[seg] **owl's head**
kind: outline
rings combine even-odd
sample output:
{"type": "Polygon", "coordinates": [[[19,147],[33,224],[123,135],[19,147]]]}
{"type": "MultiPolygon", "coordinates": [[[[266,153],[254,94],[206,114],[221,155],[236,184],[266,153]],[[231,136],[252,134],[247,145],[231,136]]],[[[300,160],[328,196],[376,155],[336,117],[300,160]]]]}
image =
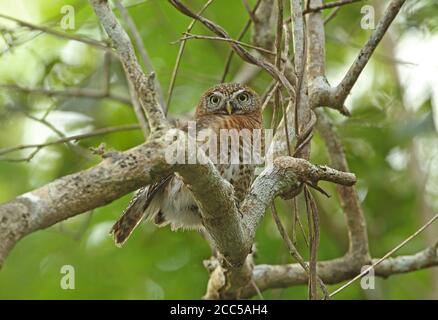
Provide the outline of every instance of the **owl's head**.
{"type": "Polygon", "coordinates": [[[259,112],[261,108],[260,99],[254,91],[248,87],[240,84],[230,83],[224,83],[215,86],[207,90],[202,96],[197,108],[197,115],[218,114],[222,115],[249,114],[259,112]]]}

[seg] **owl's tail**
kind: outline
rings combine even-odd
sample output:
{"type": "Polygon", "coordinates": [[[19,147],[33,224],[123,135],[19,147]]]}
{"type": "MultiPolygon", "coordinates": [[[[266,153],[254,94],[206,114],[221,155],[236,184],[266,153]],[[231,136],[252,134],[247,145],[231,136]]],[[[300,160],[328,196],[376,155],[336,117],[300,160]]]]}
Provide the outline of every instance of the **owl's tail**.
{"type": "Polygon", "coordinates": [[[124,244],[134,230],[144,218],[153,218],[159,211],[159,204],[152,205],[154,201],[155,196],[161,191],[171,178],[171,176],[169,176],[159,182],[142,188],[137,191],[126,209],[125,209],[120,217],[113,226],[110,232],[114,239],[117,246],[120,247],[124,244]]]}

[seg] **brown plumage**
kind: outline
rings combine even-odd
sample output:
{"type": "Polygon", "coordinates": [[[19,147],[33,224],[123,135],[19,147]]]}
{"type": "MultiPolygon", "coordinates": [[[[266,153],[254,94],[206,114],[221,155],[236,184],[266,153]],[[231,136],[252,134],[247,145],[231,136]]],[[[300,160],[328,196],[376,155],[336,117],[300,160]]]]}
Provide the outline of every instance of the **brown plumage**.
{"type": "MultiPolygon", "coordinates": [[[[133,198],[127,208],[111,230],[117,245],[121,246],[126,240],[135,228],[145,217],[160,226],[170,224],[173,229],[183,228],[188,229],[202,229],[202,218],[196,203],[191,194],[177,175],[171,175],[154,184],[140,189],[133,198]]],[[[246,129],[250,132],[255,129],[262,129],[262,122],[261,105],[259,97],[251,88],[238,84],[219,84],[206,91],[201,97],[197,107],[195,116],[197,132],[204,130],[211,130],[212,134],[217,136],[218,150],[220,150],[219,142],[221,129],[235,129],[239,132],[246,129]]],[[[227,180],[234,186],[236,199],[239,203],[246,194],[252,181],[255,165],[251,163],[242,163],[245,148],[243,139],[240,137],[238,141],[239,145],[239,163],[232,162],[230,147],[224,148],[228,154],[228,162],[215,164],[223,179],[227,180]]],[[[252,138],[248,143],[253,143],[252,138]]]]}

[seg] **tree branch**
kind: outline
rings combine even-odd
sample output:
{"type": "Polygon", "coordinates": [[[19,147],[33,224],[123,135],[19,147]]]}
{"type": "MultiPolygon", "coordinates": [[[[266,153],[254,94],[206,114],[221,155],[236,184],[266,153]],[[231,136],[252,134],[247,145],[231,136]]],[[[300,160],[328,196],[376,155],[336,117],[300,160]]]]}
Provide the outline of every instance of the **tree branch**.
{"type": "Polygon", "coordinates": [[[313,107],[326,106],[339,110],[343,114],[348,115],[348,114],[344,105],[345,101],[363,70],[368,63],[372,55],[406,0],[392,0],[383,17],[367,42],[360,51],[356,59],[339,85],[333,88],[330,86],[325,78],[318,82],[318,86],[313,88],[311,100],[313,107]]]}
{"type": "Polygon", "coordinates": [[[89,0],[94,10],[106,32],[112,41],[119,56],[127,77],[134,87],[138,97],[140,104],[146,113],[150,128],[152,132],[165,128],[168,124],[162,109],[155,97],[154,75],[153,73],[147,78],[142,71],[137,59],[131,42],[128,36],[117,20],[109,5],[107,0],[89,0]]]}
{"type": "MultiPolygon", "coordinates": [[[[232,48],[243,60],[247,62],[258,66],[265,70],[273,77],[279,81],[285,87],[291,97],[295,95],[294,90],[291,84],[281,71],[277,69],[274,65],[267,61],[258,58],[253,55],[238,44],[233,42],[229,42],[232,48]]],[[[221,27],[213,22],[207,19],[202,16],[195,13],[188,8],[178,0],[168,0],[175,8],[185,15],[197,20],[213,32],[219,36],[226,39],[231,39],[227,32],[221,27]]]]}
{"type": "MultiPolygon", "coordinates": [[[[175,84],[177,74],[179,70],[181,59],[184,53],[186,44],[186,41],[182,41],[180,44],[179,50],[177,56],[174,67],[172,72],[172,76],[170,82],[167,94],[167,99],[165,107],[165,112],[167,115],[167,113],[169,109],[175,84]]],[[[201,9],[198,13],[199,15],[203,13],[214,0],[208,0],[201,9]]],[[[186,33],[190,33],[194,26],[197,20],[193,19],[186,29],[186,33]]]]}
{"type": "Polygon", "coordinates": [[[158,173],[166,172],[169,167],[165,162],[163,156],[157,146],[163,145],[165,141],[156,139],[148,143],[122,153],[112,153],[105,155],[106,159],[98,165],[87,170],[63,177],[35,190],[22,195],[0,206],[0,266],[2,265],[7,255],[17,241],[32,232],[46,228],[56,223],[79,214],[107,204],[126,194],[154,181],[158,173]]]}
{"type": "Polygon", "coordinates": [[[311,4],[309,1],[309,8],[306,8],[303,12],[303,14],[307,14],[321,11],[327,9],[335,8],[346,5],[361,1],[363,0],[339,0],[337,1],[333,1],[325,4],[319,3],[311,4]]]}
{"type": "MultiPolygon", "coordinates": [[[[156,73],[148,53],[144,45],[143,41],[134,21],[128,11],[125,7],[120,0],[115,0],[114,2],[117,8],[120,12],[132,36],[136,46],[140,54],[142,60],[147,69],[151,73],[156,73]]],[[[160,104],[163,105],[164,103],[164,99],[159,81],[157,77],[155,79],[155,87],[159,100],[160,104]]]]}
{"type": "Polygon", "coordinates": [[[336,89],[337,96],[337,100],[343,103],[353,87],[361,73],[367,64],[377,46],[378,45],[388,29],[390,25],[397,15],[402,6],[406,0],[393,0],[390,4],[380,22],[368,41],[360,51],[355,61],[341,82],[336,89]]]}
{"type": "Polygon", "coordinates": [[[6,19],[14,22],[21,26],[28,28],[32,30],[38,30],[47,34],[49,34],[57,37],[80,42],[90,45],[96,48],[106,50],[110,50],[107,44],[96,40],[59,31],[43,26],[36,25],[31,23],[20,20],[0,13],[0,18],[6,19]]]}
{"type": "Polygon", "coordinates": [[[137,130],[141,126],[134,124],[132,125],[125,125],[113,127],[102,128],[91,132],[70,136],[66,137],[56,140],[38,144],[20,145],[13,147],[6,148],[0,149],[0,155],[2,155],[13,152],[26,149],[33,148],[38,148],[40,149],[45,147],[72,141],[76,141],[97,136],[118,132],[124,131],[137,130]]]}
{"type": "MultiPolygon", "coordinates": [[[[309,81],[309,86],[312,87],[312,82],[318,77],[325,77],[325,38],[324,21],[321,12],[317,12],[311,14],[307,16],[307,24],[308,28],[307,37],[308,48],[307,61],[307,69],[309,81]]],[[[314,5],[318,6],[322,4],[322,0],[309,0],[309,4],[310,6],[314,5]]]]}
{"type": "MultiPolygon", "coordinates": [[[[326,180],[337,183],[344,183],[351,184],[355,182],[355,178],[352,174],[329,170],[325,167],[316,166],[303,159],[288,157],[280,157],[275,160],[273,165],[266,168],[253,183],[250,191],[242,203],[237,214],[243,218],[232,221],[240,226],[234,226],[230,228],[241,231],[229,234],[234,236],[238,234],[240,238],[223,238],[224,242],[229,242],[226,248],[222,247],[221,253],[229,252],[211,274],[206,298],[239,298],[242,286],[242,276],[246,279],[243,284],[249,282],[248,274],[252,265],[250,261],[245,260],[253,244],[257,227],[267,208],[276,196],[284,194],[290,196],[299,192],[302,182],[314,180],[326,180]],[[236,246],[236,242],[243,244],[236,246]]],[[[230,221],[216,220],[216,223],[206,227],[210,233],[229,233],[230,221]],[[217,222],[223,223],[227,224],[218,224],[217,222]]],[[[223,215],[227,216],[227,211],[221,213],[217,211],[214,213],[217,219],[222,219],[223,215]]],[[[219,205],[224,206],[224,199],[220,199],[219,205]]]]}
{"type": "Polygon", "coordinates": [[[239,45],[245,47],[251,48],[266,54],[274,56],[277,54],[274,52],[261,47],[254,46],[254,45],[237,40],[229,38],[217,37],[213,36],[195,35],[197,34],[184,33],[184,36],[178,40],[176,41],[179,42],[184,41],[192,39],[200,39],[211,40],[220,41],[231,42],[239,45]]]}
{"type": "MultiPolygon", "coordinates": [[[[341,202],[341,206],[346,217],[349,240],[349,253],[358,259],[366,261],[370,260],[369,254],[368,241],[365,218],[359,201],[357,193],[354,187],[342,186],[344,187],[338,186],[337,188],[341,202]]],[[[328,151],[332,166],[339,170],[348,171],[349,169],[344,150],[340,139],[333,126],[327,116],[324,112],[318,112],[318,129],[324,141],[328,151]]]]}
{"type": "Polygon", "coordinates": [[[438,219],[438,213],[425,224],[414,233],[386,254],[383,257],[372,262],[372,264],[366,268],[348,282],[339,288],[332,292],[330,296],[333,296],[343,290],[357,280],[368,273],[373,269],[379,265],[397,251],[417,236],[422,232],[436,220],[438,219]]]}
{"type": "MultiPolygon", "coordinates": [[[[315,120],[311,107],[319,106],[325,103],[342,111],[344,101],[383,36],[403,4],[404,0],[393,0],[379,25],[340,85],[332,89],[325,80],[324,22],[320,13],[312,12],[307,16],[308,28],[307,38],[300,0],[291,0],[294,29],[295,67],[298,80],[295,84],[284,75],[279,58],[276,65],[254,56],[242,47],[241,43],[231,39],[225,30],[211,21],[193,12],[177,0],[169,0],[174,7],[184,14],[203,24],[225,41],[229,42],[232,48],[243,60],[263,68],[287,89],[290,97],[288,111],[292,109],[295,96],[296,100],[295,110],[299,109],[292,121],[298,121],[303,126],[290,131],[296,135],[297,151],[302,158],[279,157],[256,178],[243,202],[237,207],[232,186],[220,176],[214,165],[207,159],[206,164],[170,164],[166,159],[166,151],[169,145],[185,133],[170,127],[160,106],[155,97],[154,75],[146,77],[139,64],[129,38],[118,22],[110,8],[107,0],[89,0],[119,55],[129,82],[147,116],[152,133],[146,143],[127,151],[107,153],[100,164],[84,171],[58,179],[40,188],[22,195],[0,206],[0,268],[11,249],[21,238],[37,230],[43,229],[68,218],[104,205],[142,186],[150,184],[169,174],[176,173],[182,178],[200,207],[204,226],[219,252],[218,260],[213,259],[209,267],[211,273],[205,298],[240,298],[251,297],[256,291],[308,283],[308,274],[298,263],[280,266],[254,265],[251,252],[257,228],[267,208],[278,195],[287,198],[295,196],[302,190],[303,184],[317,185],[320,180],[341,184],[339,191],[349,230],[350,250],[343,258],[317,263],[317,274],[323,282],[330,284],[353,278],[358,274],[364,263],[374,262],[377,275],[384,276],[438,265],[437,246],[431,247],[414,255],[387,259],[370,260],[365,223],[356,193],[351,186],[357,181],[355,175],[347,172],[348,167],[339,139],[324,117],[320,117],[320,130],[328,148],[333,165],[340,170],[314,165],[307,161],[310,148],[303,149],[308,145],[315,120]],[[314,88],[310,90],[311,98],[307,95],[307,80],[314,88]],[[295,89],[303,80],[303,86],[295,89]],[[306,49],[306,38],[309,45],[306,49]]],[[[279,124],[274,144],[280,143],[278,150],[285,150],[284,130],[279,124]]],[[[324,6],[320,0],[314,0],[313,4],[318,7],[324,6]]],[[[276,49],[278,54],[281,50],[281,41],[276,49]]],[[[289,119],[284,119],[283,126],[289,124],[289,119]]]]}
{"type": "MultiPolygon", "coordinates": [[[[299,263],[284,265],[268,265],[262,264],[255,266],[252,275],[253,279],[261,292],[269,289],[282,288],[307,284],[308,280],[307,274],[299,263]]],[[[436,246],[431,246],[426,249],[412,255],[402,256],[391,258],[385,260],[374,268],[375,275],[381,277],[386,278],[392,275],[407,273],[419,270],[438,266],[438,251],[436,246]]],[[[319,262],[317,266],[318,275],[325,284],[336,284],[353,278],[361,272],[361,268],[365,265],[358,264],[356,260],[350,256],[346,256],[341,258],[332,260],[319,262]]],[[[257,294],[252,286],[248,285],[242,290],[241,297],[248,298],[257,294]]],[[[375,263],[379,259],[373,259],[370,263],[375,263]]]]}
{"type": "MultiPolygon", "coordinates": [[[[438,266],[438,246],[435,244],[415,254],[406,256],[399,256],[394,258],[390,258],[391,255],[412,239],[423,231],[437,219],[438,215],[436,215],[413,234],[394,248],[381,258],[377,259],[373,259],[368,262],[363,263],[355,257],[351,255],[347,255],[341,258],[320,262],[317,264],[317,272],[322,281],[327,284],[336,284],[346,280],[353,279],[331,294],[331,297],[341,290],[373,269],[375,275],[386,278],[392,275],[410,272],[431,267],[438,266]],[[362,271],[363,267],[368,264],[372,265],[362,271]]],[[[253,279],[260,291],[276,288],[283,288],[291,286],[306,284],[308,280],[307,272],[298,264],[280,265],[259,265],[254,268],[253,273],[253,279]]],[[[247,285],[242,292],[242,297],[250,297],[256,294],[252,286],[247,285]]]]}
{"type": "Polygon", "coordinates": [[[324,180],[352,185],[356,181],[353,174],[340,172],[324,167],[312,165],[305,160],[286,157],[277,159],[272,167],[268,167],[256,180],[249,195],[238,211],[233,199],[233,190],[230,184],[223,180],[211,162],[206,165],[170,165],[166,162],[165,151],[169,144],[182,131],[170,129],[162,135],[159,131],[149,142],[125,152],[105,154],[106,159],[100,164],[87,170],[59,179],[0,206],[0,263],[3,263],[10,250],[19,239],[34,231],[45,228],[75,215],[106,204],[144,185],[149,184],[173,171],[177,171],[187,184],[201,208],[205,225],[227,264],[240,272],[254,240],[255,230],[267,207],[275,196],[296,188],[305,181],[324,180]]]}
{"type": "MultiPolygon", "coordinates": [[[[241,41],[250,27],[253,22],[253,18],[255,17],[257,10],[259,6],[262,2],[261,0],[258,0],[253,9],[249,11],[248,12],[249,7],[247,8],[248,4],[247,2],[244,2],[245,7],[247,10],[249,15],[250,16],[242,29],[239,34],[237,38],[237,41],[241,41]]],[[[221,83],[224,83],[228,74],[230,66],[231,66],[232,59],[234,55],[234,50],[230,49],[229,53],[228,53],[224,67],[224,69],[223,73],[221,77],[221,83]]],[[[256,42],[252,41],[252,43],[256,44],[256,42]]],[[[266,1],[263,2],[266,3],[266,1]]]]}
{"type": "Polygon", "coordinates": [[[72,97],[76,97],[96,99],[103,99],[107,98],[127,105],[131,105],[131,101],[127,98],[117,95],[115,95],[105,90],[98,90],[86,88],[68,88],[60,90],[49,89],[43,88],[30,88],[17,85],[13,84],[0,84],[0,89],[18,91],[26,93],[40,94],[44,95],[53,96],[72,97]]]}

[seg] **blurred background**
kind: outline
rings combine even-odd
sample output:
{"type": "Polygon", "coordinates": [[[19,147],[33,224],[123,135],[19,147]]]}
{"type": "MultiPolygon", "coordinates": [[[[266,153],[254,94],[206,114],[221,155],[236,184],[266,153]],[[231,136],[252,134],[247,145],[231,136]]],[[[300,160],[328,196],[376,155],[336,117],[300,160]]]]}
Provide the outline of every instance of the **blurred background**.
{"type": "MultiPolygon", "coordinates": [[[[352,115],[349,119],[329,111],[343,140],[351,170],[358,176],[357,190],[365,213],[373,258],[382,256],[423,225],[438,209],[438,46],[438,3],[433,0],[408,1],[362,75],[347,102],[352,115]]],[[[0,0],[0,149],[57,140],[62,137],[92,132],[97,129],[136,123],[122,69],[115,57],[94,46],[56,36],[18,24],[5,16],[75,35],[101,40],[105,38],[87,1],[83,0],[0,0]],[[98,99],[89,96],[49,94],[45,91],[85,88],[94,92],[105,92],[109,82],[110,96],[98,99]],[[74,7],[74,30],[63,30],[60,26],[66,4],[74,7]]],[[[142,224],[121,250],[116,248],[108,234],[109,229],[127,204],[130,194],[108,205],[81,215],[42,231],[35,232],[21,241],[12,251],[0,273],[0,299],[198,299],[205,293],[208,276],[201,262],[210,256],[209,246],[197,232],[171,232],[168,227],[159,229],[151,224],[142,224]],[[64,290],[60,287],[61,267],[68,264],[75,268],[75,290],[64,290]]],[[[101,158],[88,150],[104,143],[109,150],[125,150],[144,142],[141,130],[129,130],[37,149],[33,148],[0,155],[0,204],[62,176],[85,169],[99,162],[101,158]]],[[[179,46],[171,43],[180,38],[190,22],[164,0],[133,0],[123,2],[134,20],[156,71],[165,99],[179,46]]],[[[170,115],[177,119],[193,111],[202,92],[220,81],[229,49],[227,43],[204,40],[188,40],[169,110],[170,115]]],[[[328,80],[335,85],[341,79],[372,31],[360,28],[362,5],[373,5],[377,22],[387,1],[363,1],[344,7],[326,27],[328,80]]],[[[430,269],[376,280],[375,290],[364,290],[356,283],[338,295],[338,299],[438,299],[438,269],[430,269]]],[[[347,251],[347,237],[344,218],[334,186],[322,183],[322,187],[333,196],[328,199],[315,192],[321,221],[321,238],[318,256],[320,261],[341,256],[347,251]]],[[[268,211],[257,233],[257,263],[281,264],[292,261],[277,231],[271,215],[268,211]]],[[[222,25],[233,37],[237,37],[249,17],[241,0],[215,0],[205,12],[205,16],[222,25]]],[[[423,234],[402,248],[397,254],[413,254],[438,240],[438,225],[433,225],[423,234]]],[[[265,299],[306,299],[307,287],[300,286],[263,292],[265,299]]],[[[312,163],[328,164],[327,151],[317,133],[312,142],[312,163]]],[[[267,73],[259,72],[248,78],[250,85],[262,95],[272,81],[267,73]]],[[[248,68],[235,57],[226,81],[239,80],[248,68]]],[[[278,200],[277,206],[284,222],[291,229],[291,203],[278,200]]],[[[297,229],[297,246],[304,257],[309,255],[302,233],[297,229]]],[[[185,0],[190,7],[199,10],[206,1],[185,0]]],[[[306,221],[303,200],[300,196],[299,204],[305,231],[306,221]]],[[[201,26],[195,26],[191,33],[212,35],[201,26]]],[[[265,117],[267,128],[270,122],[271,110],[268,106],[265,117]]],[[[242,41],[250,42],[250,32],[242,41]]],[[[247,1],[253,6],[256,1],[247,1]]]]}

